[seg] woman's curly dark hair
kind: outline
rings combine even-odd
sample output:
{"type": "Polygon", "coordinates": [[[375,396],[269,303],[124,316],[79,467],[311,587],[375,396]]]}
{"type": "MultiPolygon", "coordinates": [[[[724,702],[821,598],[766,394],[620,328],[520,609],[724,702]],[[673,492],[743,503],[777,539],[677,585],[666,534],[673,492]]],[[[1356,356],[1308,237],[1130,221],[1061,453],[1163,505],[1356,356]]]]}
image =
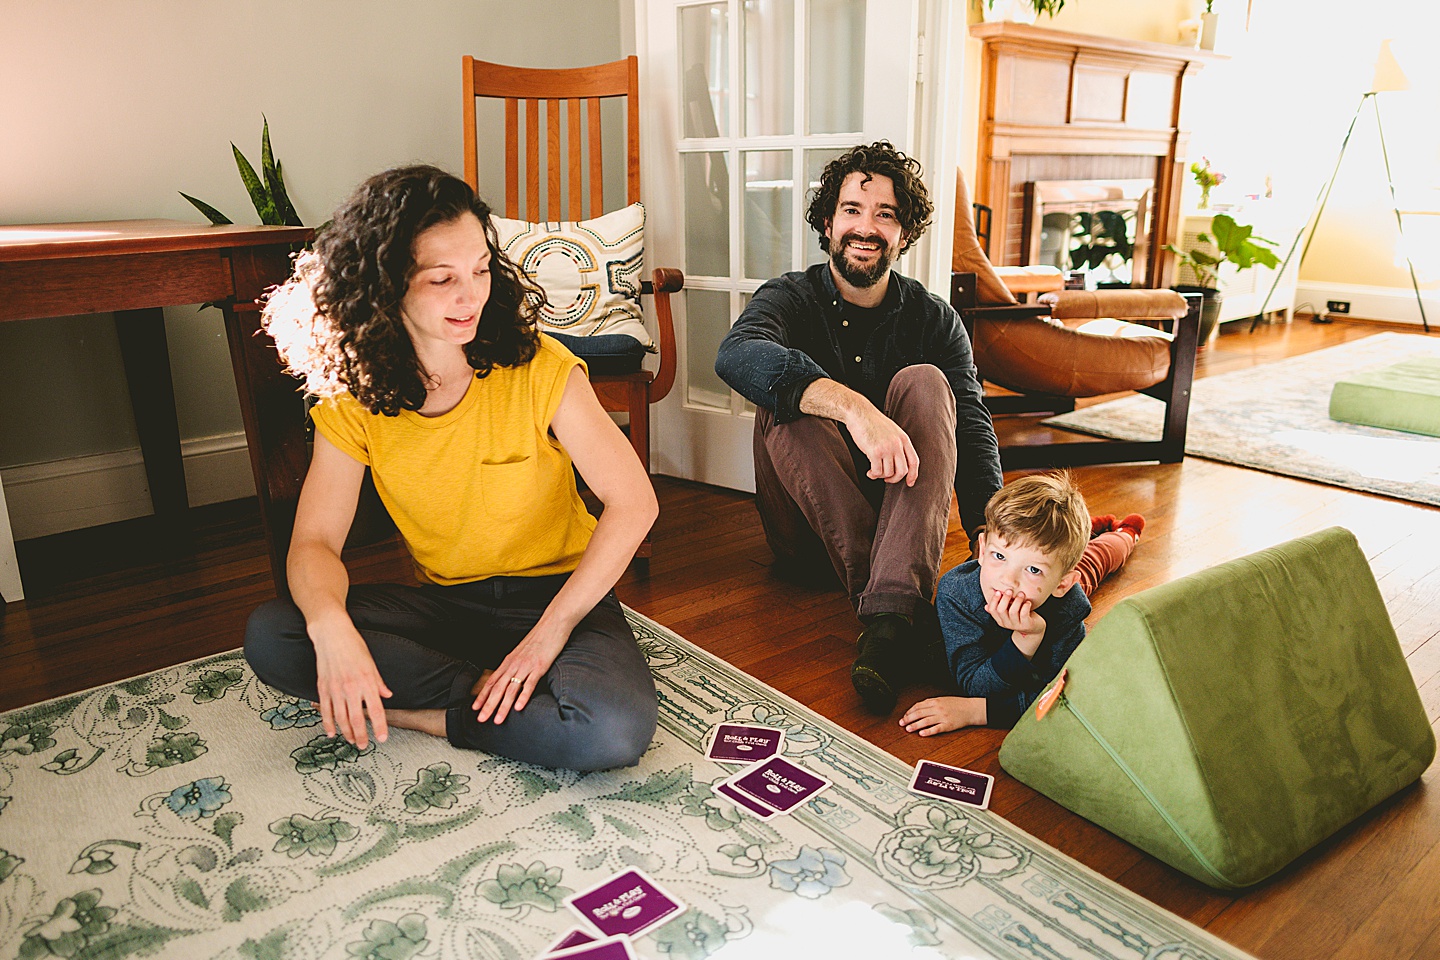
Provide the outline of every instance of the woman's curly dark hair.
{"type": "Polygon", "coordinates": [[[496,366],[515,366],[531,361],[538,347],[535,319],[545,294],[500,251],[489,208],[465,182],[431,165],[394,168],[369,178],[338,208],[331,222],[319,233],[313,250],[297,258],[294,276],[268,298],[262,321],[291,372],[305,379],[308,392],[323,397],[349,392],[371,412],[395,417],[401,409],[419,410],[427,396],[425,376],[401,317],[401,304],[414,268],[414,241],[424,230],[471,213],[481,222],[490,250],[491,288],[473,340],[464,347],[469,364],[482,379],[496,366]]]}
{"type": "Polygon", "coordinates": [[[934,208],[922,178],[922,168],[918,161],[897,150],[889,141],[882,140],[868,145],[859,145],[831,161],[824,169],[819,184],[812,191],[805,219],[818,232],[820,249],[830,253],[826,222],[832,220],[837,208],[841,186],[851,173],[862,173],[866,182],[878,175],[887,176],[892,182],[899,209],[898,216],[902,231],[902,245],[899,252],[903,254],[919,239],[930,225],[934,208]]]}

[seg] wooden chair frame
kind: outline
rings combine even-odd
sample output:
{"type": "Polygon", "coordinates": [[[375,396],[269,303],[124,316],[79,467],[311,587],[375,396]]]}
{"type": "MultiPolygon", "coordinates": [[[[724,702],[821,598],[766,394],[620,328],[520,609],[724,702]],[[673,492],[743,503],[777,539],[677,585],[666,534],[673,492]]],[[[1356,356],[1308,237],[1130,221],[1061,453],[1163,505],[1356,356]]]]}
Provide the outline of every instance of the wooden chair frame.
{"type": "MultiPolygon", "coordinates": [[[[640,200],[638,62],[635,56],[590,67],[558,69],[522,68],[463,57],[463,109],[466,182],[478,190],[479,164],[476,99],[503,99],[505,131],[505,217],[521,219],[519,188],[522,166],[526,180],[525,218],[531,222],[589,219],[603,214],[603,146],[600,103],[606,99],[623,98],[625,104],[627,204],[640,200]],[[542,128],[543,132],[547,200],[543,219],[540,205],[542,128]],[[522,108],[525,115],[525,149],[522,158],[519,119],[522,108]],[[562,127],[569,143],[568,157],[562,157],[562,127]],[[562,183],[569,198],[562,215],[562,183]],[[582,158],[582,142],[589,160],[582,158]]],[[[677,269],[657,268],[642,285],[642,295],[654,295],[659,361],[657,369],[624,374],[592,374],[590,380],[605,410],[629,414],[628,436],[636,454],[649,472],[649,407],[669,394],[676,376],[677,362],[671,296],[683,288],[683,274],[677,269]]],[[[652,549],[648,533],[636,556],[649,558],[652,549]]]]}
{"type": "MultiPolygon", "coordinates": [[[[1163,381],[1141,391],[1166,403],[1162,439],[1151,441],[1110,440],[1058,442],[1001,446],[1000,451],[1003,470],[1064,467],[1157,460],[1165,464],[1183,460],[1189,408],[1199,337],[1199,312],[1193,306],[1186,316],[1177,321],[1171,343],[1169,372],[1163,381]]],[[[988,320],[1048,317],[1049,309],[1042,305],[981,306],[976,303],[974,273],[952,273],[951,301],[973,341],[975,326],[988,320]]],[[[1074,398],[1035,394],[987,396],[984,401],[992,414],[1057,413],[1074,410],[1074,398]]]]}

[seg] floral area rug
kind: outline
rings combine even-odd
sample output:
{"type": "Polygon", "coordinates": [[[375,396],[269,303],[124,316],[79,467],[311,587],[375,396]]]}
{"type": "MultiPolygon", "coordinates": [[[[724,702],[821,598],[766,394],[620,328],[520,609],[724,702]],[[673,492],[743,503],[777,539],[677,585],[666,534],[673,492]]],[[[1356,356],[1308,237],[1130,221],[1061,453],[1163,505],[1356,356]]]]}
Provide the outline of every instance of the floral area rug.
{"type": "MultiPolygon", "coordinates": [[[[1440,341],[1416,335],[1387,332],[1273,363],[1197,380],[1193,388],[1186,443],[1187,454],[1275,473],[1440,506],[1440,438],[1343,423],[1328,418],[1329,400],[1334,383],[1341,377],[1367,368],[1388,366],[1414,356],[1440,356],[1440,341]]],[[[1147,396],[1134,395],[1047,419],[1046,424],[1113,439],[1153,440],[1162,437],[1163,402],[1147,396]]]]}
{"type": "Polygon", "coordinates": [[[641,616],[629,614],[658,682],[661,724],[654,743],[637,768],[590,774],[545,769],[454,749],[442,740],[402,730],[363,751],[324,736],[312,705],[285,697],[255,679],[237,650],[0,716],[0,958],[220,957],[235,960],[534,958],[578,923],[563,899],[636,866],[687,905],[685,913],[635,942],[641,958],[956,957],[1217,960],[1244,955],[1075,863],[990,814],[907,793],[909,767],[641,616]],[[711,789],[733,771],[703,758],[706,734],[721,719],[782,726],[787,756],[835,782],[796,814],[763,822],[740,813],[711,789]]]}

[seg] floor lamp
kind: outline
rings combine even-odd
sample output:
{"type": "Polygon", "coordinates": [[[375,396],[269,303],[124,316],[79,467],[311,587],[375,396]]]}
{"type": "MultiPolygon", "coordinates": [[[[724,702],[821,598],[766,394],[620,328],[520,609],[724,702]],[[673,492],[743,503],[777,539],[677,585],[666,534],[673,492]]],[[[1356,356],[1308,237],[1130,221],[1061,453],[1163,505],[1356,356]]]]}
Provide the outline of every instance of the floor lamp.
{"type": "Polygon", "coordinates": [[[1384,40],[1381,44],[1371,91],[1363,94],[1343,139],[1334,169],[1328,181],[1321,189],[1314,209],[1304,228],[1296,236],[1276,275],[1271,287],[1251,325],[1251,333],[1265,315],[1265,311],[1294,255],[1302,236],[1306,238],[1297,266],[1303,262],[1341,167],[1345,153],[1361,112],[1367,102],[1373,106],[1392,204],[1424,331],[1430,332],[1414,266],[1408,249],[1405,245],[1403,219],[1398,205],[1379,108],[1377,93],[1409,90],[1409,82],[1390,49],[1391,40],[1384,40]]]}

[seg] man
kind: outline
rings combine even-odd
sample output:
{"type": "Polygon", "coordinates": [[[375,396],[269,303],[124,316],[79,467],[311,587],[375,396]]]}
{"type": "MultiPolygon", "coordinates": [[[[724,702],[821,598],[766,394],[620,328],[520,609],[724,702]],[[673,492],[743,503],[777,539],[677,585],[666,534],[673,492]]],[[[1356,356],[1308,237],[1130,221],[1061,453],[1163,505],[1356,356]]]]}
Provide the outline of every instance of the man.
{"type": "Polygon", "coordinates": [[[892,271],[892,262],[924,233],[933,211],[917,162],[884,141],[856,147],[827,165],[806,214],[829,261],[767,282],[756,292],[717,351],[716,374],[757,406],[754,449],[758,510],[779,566],[803,573],[834,567],[863,623],[851,681],[869,709],[890,712],[908,665],[918,660],[920,634],[934,632],[933,597],[948,521],[952,485],[972,543],[989,497],[1001,486],[998,447],[976,375],[968,336],[952,307],[919,284],[892,271]]]}

